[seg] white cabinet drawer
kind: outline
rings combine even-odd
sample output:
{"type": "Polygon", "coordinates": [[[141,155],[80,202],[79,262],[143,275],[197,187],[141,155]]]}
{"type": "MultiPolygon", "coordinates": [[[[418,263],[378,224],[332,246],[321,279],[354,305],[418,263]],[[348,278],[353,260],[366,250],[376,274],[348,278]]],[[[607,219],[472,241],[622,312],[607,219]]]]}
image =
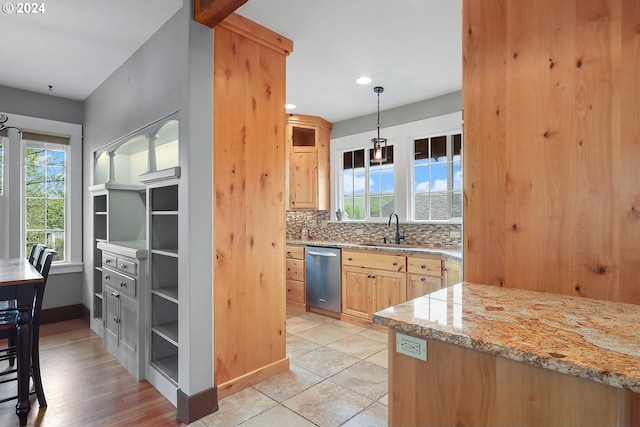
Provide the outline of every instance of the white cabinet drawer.
{"type": "Polygon", "coordinates": [[[102,255],[102,265],[104,266],[108,266],[114,268],[116,268],[117,263],[117,259],[116,256],[108,253],[103,252],[102,255]]]}
{"type": "Polygon", "coordinates": [[[102,257],[102,263],[103,267],[107,267],[119,270],[125,273],[133,276],[137,276],[137,263],[126,258],[116,256],[116,255],[107,252],[103,252],[102,257]]]}
{"type": "Polygon", "coordinates": [[[136,279],[129,277],[109,268],[103,267],[103,282],[107,285],[112,287],[117,290],[132,297],[136,297],[136,279]]]}
{"type": "Polygon", "coordinates": [[[133,275],[137,275],[137,264],[134,262],[132,262],[122,258],[117,258],[117,269],[129,274],[133,275]]]}

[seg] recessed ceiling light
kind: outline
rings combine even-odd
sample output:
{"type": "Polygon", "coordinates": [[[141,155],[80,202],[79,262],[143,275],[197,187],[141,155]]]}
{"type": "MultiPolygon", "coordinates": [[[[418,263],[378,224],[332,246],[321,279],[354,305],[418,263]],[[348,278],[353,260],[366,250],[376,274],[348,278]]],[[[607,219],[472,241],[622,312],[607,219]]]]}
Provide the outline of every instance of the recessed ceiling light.
{"type": "Polygon", "coordinates": [[[357,83],[363,85],[371,83],[372,79],[366,76],[362,76],[356,80],[357,83]]]}
{"type": "Polygon", "coordinates": [[[296,105],[292,104],[286,104],[284,109],[291,110],[296,108],[296,105]]]}

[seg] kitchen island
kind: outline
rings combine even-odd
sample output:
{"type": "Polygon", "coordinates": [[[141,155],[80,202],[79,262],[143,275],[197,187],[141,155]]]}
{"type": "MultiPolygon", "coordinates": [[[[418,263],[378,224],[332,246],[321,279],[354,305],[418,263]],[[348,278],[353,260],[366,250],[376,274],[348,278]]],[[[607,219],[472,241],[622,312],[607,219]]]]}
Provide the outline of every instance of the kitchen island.
{"type": "Polygon", "coordinates": [[[375,313],[373,321],[389,327],[389,426],[433,425],[486,426],[533,426],[572,425],[623,426],[640,425],[640,306],[464,282],[375,313]],[[426,340],[426,362],[396,352],[396,334],[404,334],[426,340]]]}

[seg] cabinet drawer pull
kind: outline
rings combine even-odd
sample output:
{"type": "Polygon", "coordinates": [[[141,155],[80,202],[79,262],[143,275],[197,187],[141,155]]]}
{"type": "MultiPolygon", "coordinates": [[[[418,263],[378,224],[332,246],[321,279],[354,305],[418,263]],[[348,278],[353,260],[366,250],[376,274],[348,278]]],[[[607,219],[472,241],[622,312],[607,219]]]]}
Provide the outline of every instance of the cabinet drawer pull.
{"type": "Polygon", "coordinates": [[[123,269],[127,269],[127,265],[123,263],[122,265],[121,263],[121,268],[123,269]]]}
{"type": "Polygon", "coordinates": [[[422,270],[423,269],[426,269],[426,265],[422,264],[424,265],[421,265],[422,270]]]}
{"type": "Polygon", "coordinates": [[[120,286],[122,287],[126,287],[126,282],[122,281],[120,281],[120,286]]]}
{"type": "Polygon", "coordinates": [[[110,280],[110,275],[106,275],[104,276],[105,280],[110,280]]]}
{"type": "Polygon", "coordinates": [[[442,269],[442,271],[447,271],[447,267],[445,266],[443,266],[442,269]]]}
{"type": "Polygon", "coordinates": [[[353,261],[353,259],[354,258],[350,257],[349,256],[348,261],[353,261]]]}
{"type": "Polygon", "coordinates": [[[427,281],[426,280],[426,278],[425,277],[421,277],[420,281],[421,280],[423,282],[427,281]]]}
{"type": "Polygon", "coordinates": [[[120,295],[119,292],[115,291],[113,291],[111,295],[114,297],[119,298],[120,295]]]}
{"type": "Polygon", "coordinates": [[[105,263],[107,264],[111,263],[111,259],[107,259],[109,258],[105,259],[105,263]]]}
{"type": "Polygon", "coordinates": [[[392,262],[394,263],[391,265],[396,266],[399,264],[397,262],[392,262]]]}

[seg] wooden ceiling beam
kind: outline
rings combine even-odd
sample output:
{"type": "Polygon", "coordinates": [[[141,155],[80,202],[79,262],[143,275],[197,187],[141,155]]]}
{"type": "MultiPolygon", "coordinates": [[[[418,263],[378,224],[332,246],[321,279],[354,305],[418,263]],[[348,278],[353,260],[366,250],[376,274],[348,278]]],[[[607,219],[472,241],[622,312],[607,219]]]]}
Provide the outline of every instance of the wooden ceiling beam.
{"type": "Polygon", "coordinates": [[[219,23],[249,0],[194,0],[194,20],[211,28],[213,28],[219,23]]]}

